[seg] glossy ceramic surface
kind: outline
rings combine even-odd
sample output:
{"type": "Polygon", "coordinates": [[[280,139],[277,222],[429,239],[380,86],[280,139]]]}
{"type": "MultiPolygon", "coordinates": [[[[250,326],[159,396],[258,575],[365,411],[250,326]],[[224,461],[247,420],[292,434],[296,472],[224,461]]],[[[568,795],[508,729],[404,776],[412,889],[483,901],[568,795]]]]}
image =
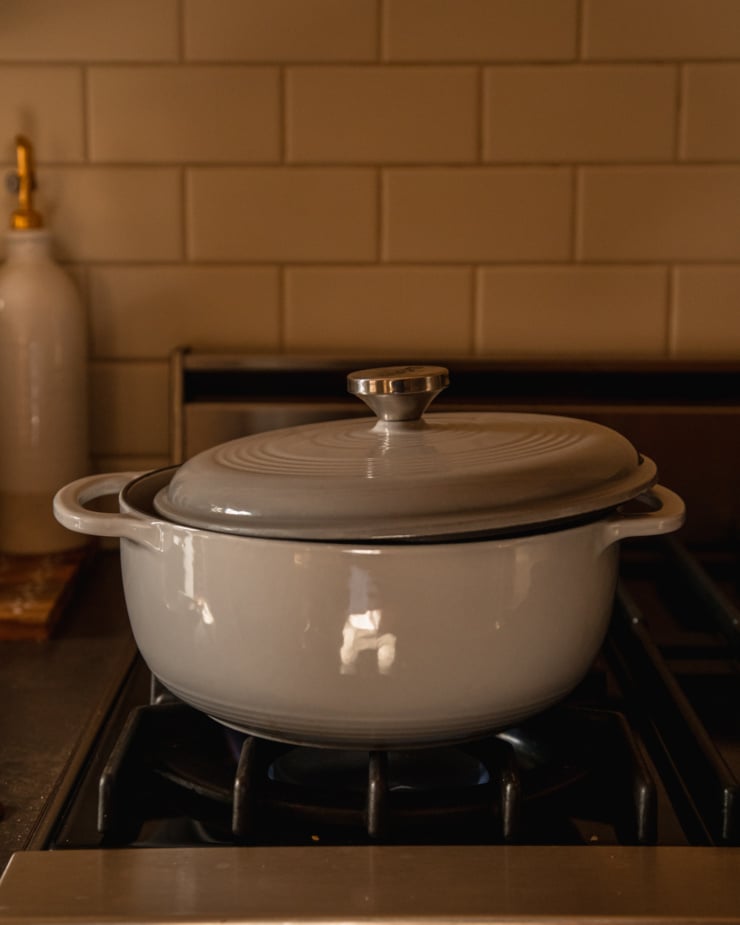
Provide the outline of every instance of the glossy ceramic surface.
{"type": "Polygon", "coordinates": [[[583,677],[600,647],[609,620],[618,562],[618,540],[625,536],[673,531],[683,522],[683,504],[673,493],[656,486],[660,510],[638,515],[616,514],[576,528],[515,538],[451,543],[393,545],[326,543],[252,538],[179,526],[151,514],[152,499],[172,475],[167,470],[131,480],[131,474],[91,477],[66,487],[55,498],[56,517],[73,530],[120,537],[125,595],[135,639],[152,672],[177,696],[229,726],[284,740],[370,748],[460,740],[517,722],[559,700],[583,677]],[[86,511],[84,501],[121,488],[121,514],[111,515],[86,511]]]}
{"type": "Polygon", "coordinates": [[[380,540],[423,537],[450,538],[477,532],[511,531],[511,527],[544,523],[611,508],[648,488],[656,478],[656,466],[619,433],[596,423],[553,415],[479,412],[475,413],[434,413],[415,421],[384,422],[367,418],[325,422],[255,434],[211,448],[184,463],[155,499],[155,509],[169,520],[197,527],[254,536],[330,540],[380,540]]]}

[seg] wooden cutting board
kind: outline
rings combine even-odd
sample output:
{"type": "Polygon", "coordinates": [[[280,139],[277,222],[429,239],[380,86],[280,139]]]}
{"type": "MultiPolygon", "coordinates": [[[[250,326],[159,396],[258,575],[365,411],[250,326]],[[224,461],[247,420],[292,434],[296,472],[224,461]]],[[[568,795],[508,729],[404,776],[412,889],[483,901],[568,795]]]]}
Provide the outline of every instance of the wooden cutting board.
{"type": "Polygon", "coordinates": [[[49,638],[60,617],[77,581],[92,557],[96,544],[90,544],[80,549],[59,553],[40,555],[12,555],[0,553],[0,640],[44,640],[49,638]]]}

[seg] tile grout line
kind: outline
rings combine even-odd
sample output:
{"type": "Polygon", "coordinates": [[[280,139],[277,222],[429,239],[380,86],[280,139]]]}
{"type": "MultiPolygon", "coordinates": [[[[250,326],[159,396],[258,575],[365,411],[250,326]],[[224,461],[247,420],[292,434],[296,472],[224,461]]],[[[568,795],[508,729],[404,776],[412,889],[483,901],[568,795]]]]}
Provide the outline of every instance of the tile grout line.
{"type": "Polygon", "coordinates": [[[89,85],[90,77],[88,65],[83,65],[80,70],[81,76],[81,96],[82,118],[82,150],[83,166],[91,166],[90,156],[91,148],[91,132],[90,95],[89,85]]]}
{"type": "MultiPolygon", "coordinates": [[[[82,116],[82,153],[83,161],[86,165],[90,162],[91,140],[91,121],[89,99],[89,68],[84,65],[80,69],[80,81],[82,116]]],[[[80,267],[83,283],[83,303],[86,320],[88,359],[92,356],[94,338],[92,301],[92,269],[87,262],[83,262],[80,267]]],[[[90,411],[93,404],[89,401],[90,411]]]]}
{"type": "Polygon", "coordinates": [[[177,33],[177,51],[178,55],[177,62],[180,66],[186,63],[185,23],[184,0],[177,0],[176,12],[177,14],[177,21],[176,25],[177,33]]]}
{"type": "Polygon", "coordinates": [[[569,231],[570,233],[570,248],[569,263],[575,265],[579,263],[579,244],[581,233],[580,206],[582,195],[581,184],[582,186],[582,172],[578,166],[574,165],[571,169],[571,181],[570,186],[571,196],[570,225],[569,231]]]}
{"type": "Polygon", "coordinates": [[[278,130],[279,134],[278,143],[278,165],[284,167],[288,164],[288,91],[288,67],[281,66],[277,68],[278,91],[278,130]]]}
{"type": "Polygon", "coordinates": [[[482,309],[480,303],[480,293],[482,268],[477,265],[471,265],[470,269],[471,279],[471,295],[472,301],[471,324],[471,351],[474,356],[480,355],[481,351],[482,331],[482,309]]]}
{"type": "Polygon", "coordinates": [[[679,64],[676,69],[675,104],[674,133],[674,159],[677,165],[684,164],[686,159],[682,157],[683,139],[685,135],[685,120],[686,116],[684,111],[685,85],[687,78],[686,69],[683,64],[679,64]]]}
{"type": "Polygon", "coordinates": [[[181,67],[196,69],[261,69],[283,67],[295,67],[325,69],[365,69],[380,66],[393,70],[414,69],[459,69],[491,66],[497,68],[514,70],[525,68],[555,69],[576,64],[597,68],[680,67],[686,65],[740,65],[740,54],[715,57],[685,57],[667,56],[575,58],[571,55],[551,58],[538,57],[504,58],[475,56],[454,58],[425,58],[401,60],[384,57],[378,61],[374,57],[350,59],[338,58],[260,58],[166,59],[119,58],[113,59],[83,58],[55,59],[0,60],[0,67],[14,70],[65,69],[87,66],[110,70],[138,68],[142,70],[181,67]]]}
{"type": "Polygon", "coordinates": [[[189,233],[191,222],[190,215],[190,211],[188,175],[188,167],[182,167],[179,173],[180,213],[180,240],[181,256],[180,265],[188,265],[190,256],[188,243],[189,239],[189,233]]]}
{"type": "Polygon", "coordinates": [[[280,354],[286,352],[287,326],[287,267],[283,262],[276,266],[277,273],[278,321],[277,337],[278,341],[277,349],[280,354]]]}
{"type": "Polygon", "coordinates": [[[485,147],[484,140],[485,130],[486,102],[485,98],[486,94],[485,83],[485,69],[482,65],[476,68],[477,117],[476,136],[475,140],[476,144],[477,164],[482,166],[485,162],[485,147]]]}
{"type": "Polygon", "coordinates": [[[666,268],[666,335],[665,353],[668,358],[675,356],[677,329],[676,331],[677,323],[675,307],[675,295],[677,266],[674,264],[669,264],[666,268]]]}
{"type": "Polygon", "coordinates": [[[375,259],[371,265],[382,266],[390,262],[386,260],[387,246],[386,236],[387,192],[386,187],[387,175],[384,167],[378,167],[375,178],[376,187],[375,248],[376,252],[375,259]]]}
{"type": "Polygon", "coordinates": [[[376,63],[383,64],[387,61],[386,52],[386,43],[385,39],[386,33],[387,13],[386,0],[376,0],[376,28],[375,41],[376,63]]]}
{"type": "Polygon", "coordinates": [[[585,60],[584,49],[585,18],[586,14],[585,4],[585,0],[576,0],[575,38],[575,62],[582,62],[585,60]]]}

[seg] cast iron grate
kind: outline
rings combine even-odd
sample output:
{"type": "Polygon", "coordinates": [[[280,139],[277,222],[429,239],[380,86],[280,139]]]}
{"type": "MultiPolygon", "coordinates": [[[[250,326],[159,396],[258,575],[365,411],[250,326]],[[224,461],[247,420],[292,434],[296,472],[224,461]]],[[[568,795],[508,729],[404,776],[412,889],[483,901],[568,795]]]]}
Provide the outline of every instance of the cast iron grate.
{"type": "Polygon", "coordinates": [[[98,824],[107,845],[148,844],[183,838],[182,827],[165,820],[190,819],[187,837],[218,844],[373,843],[584,843],[601,841],[602,836],[587,835],[608,828],[615,843],[648,844],[656,842],[655,784],[626,721],[620,713],[598,708],[560,706],[516,729],[471,743],[427,749],[367,752],[295,746],[233,733],[178,701],[164,700],[137,708],[129,718],[100,778],[98,824]]]}

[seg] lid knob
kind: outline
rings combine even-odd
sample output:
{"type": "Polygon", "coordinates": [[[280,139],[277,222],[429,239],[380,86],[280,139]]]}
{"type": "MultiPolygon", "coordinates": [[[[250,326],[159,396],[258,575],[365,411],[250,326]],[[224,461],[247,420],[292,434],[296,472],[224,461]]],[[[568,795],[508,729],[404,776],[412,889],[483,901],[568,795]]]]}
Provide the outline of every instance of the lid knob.
{"type": "Polygon", "coordinates": [[[408,365],[360,370],[349,374],[347,378],[347,390],[361,399],[373,410],[380,420],[388,422],[419,421],[430,403],[449,383],[449,373],[445,367],[408,365]]]}

